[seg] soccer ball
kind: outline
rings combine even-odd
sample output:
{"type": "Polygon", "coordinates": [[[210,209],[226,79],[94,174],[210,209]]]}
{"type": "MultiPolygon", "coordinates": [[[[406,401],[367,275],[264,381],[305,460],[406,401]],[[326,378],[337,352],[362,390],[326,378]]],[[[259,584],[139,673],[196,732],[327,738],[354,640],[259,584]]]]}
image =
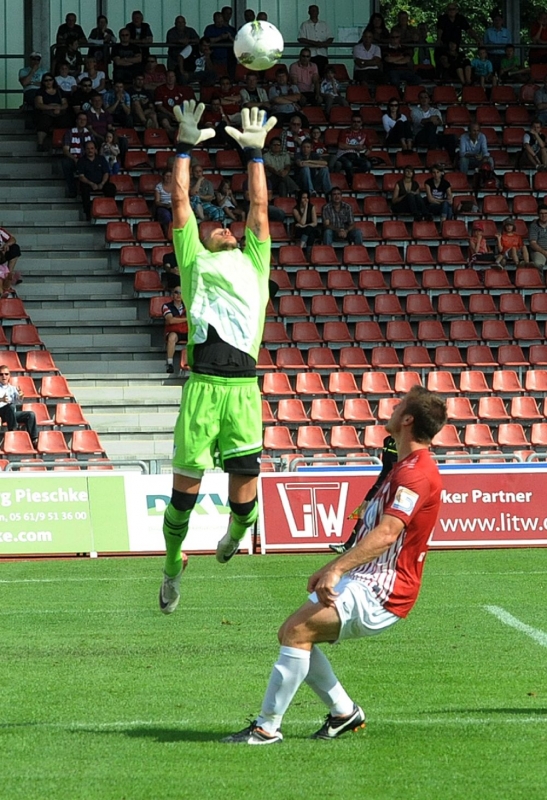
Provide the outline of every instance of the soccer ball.
{"type": "Polygon", "coordinates": [[[284,44],[283,38],[279,30],[273,25],[266,21],[255,21],[244,24],[237,33],[234,43],[234,52],[238,62],[248,69],[259,71],[268,69],[276,64],[280,59],[282,55],[284,44]]]}

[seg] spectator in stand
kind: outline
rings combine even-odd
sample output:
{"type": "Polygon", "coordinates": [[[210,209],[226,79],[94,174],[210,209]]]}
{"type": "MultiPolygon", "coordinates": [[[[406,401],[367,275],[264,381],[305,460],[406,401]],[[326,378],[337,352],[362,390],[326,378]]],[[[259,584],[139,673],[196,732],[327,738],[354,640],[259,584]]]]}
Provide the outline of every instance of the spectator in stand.
{"type": "Polygon", "coordinates": [[[474,80],[479,82],[480,85],[484,90],[488,84],[494,86],[498,84],[498,79],[494,71],[493,65],[488,56],[487,48],[484,46],[479,46],[477,57],[471,60],[472,74],[474,80]]]}
{"type": "Polygon", "coordinates": [[[172,201],[171,197],[172,191],[172,169],[166,169],[163,174],[162,179],[155,187],[154,194],[155,218],[161,224],[166,236],[170,225],[173,219],[172,210],[172,201]]]}
{"type": "Polygon", "coordinates": [[[282,146],[282,141],[280,137],[273,137],[269,144],[269,150],[264,153],[264,167],[267,176],[275,193],[282,197],[293,195],[298,191],[298,186],[290,175],[292,167],[292,160],[290,154],[282,146]]]}
{"type": "Polygon", "coordinates": [[[321,97],[324,103],[325,112],[328,117],[332,108],[336,105],[344,107],[349,107],[349,103],[341,93],[340,89],[340,85],[335,76],[335,70],[331,67],[327,67],[325,71],[324,77],[320,85],[321,97]]]}
{"type": "Polygon", "coordinates": [[[78,85],[75,77],[69,74],[69,66],[67,61],[61,61],[58,66],[59,74],[55,77],[55,81],[62,93],[67,98],[67,102],[71,98],[74,91],[76,91],[78,85]]]}
{"type": "Polygon", "coordinates": [[[242,108],[251,108],[256,107],[268,111],[270,105],[267,92],[264,88],[258,85],[258,75],[254,72],[247,72],[245,75],[245,86],[240,89],[240,93],[242,108]]]}
{"type": "Polygon", "coordinates": [[[505,48],[505,54],[501,61],[499,76],[501,81],[513,82],[520,81],[524,81],[528,79],[530,75],[530,69],[527,67],[523,67],[519,55],[515,53],[515,49],[513,44],[508,44],[505,48]]]}
{"type": "Polygon", "coordinates": [[[418,96],[419,104],[411,108],[412,133],[415,146],[430,149],[446,149],[452,162],[455,162],[457,141],[455,134],[444,134],[442,115],[438,108],[431,106],[431,99],[427,91],[423,89],[418,96]]]}
{"type": "Polygon", "coordinates": [[[103,156],[98,155],[96,146],[94,142],[87,142],[85,146],[85,154],[78,162],[76,171],[79,181],[80,191],[84,213],[87,220],[91,220],[91,191],[100,192],[107,197],[114,197],[116,193],[116,186],[109,181],[110,173],[108,164],[106,160],[103,156]]]}
{"type": "Polygon", "coordinates": [[[542,170],[547,168],[547,159],[546,136],[541,132],[542,124],[541,120],[537,119],[531,123],[530,131],[524,134],[523,139],[523,148],[517,159],[517,167],[520,169],[538,169],[542,170]]]}
{"type": "Polygon", "coordinates": [[[179,81],[184,82],[182,72],[186,71],[191,72],[195,70],[195,55],[200,39],[198,32],[194,29],[187,25],[185,16],[179,15],[174,19],[174,26],[167,31],[166,37],[166,41],[169,46],[167,64],[168,69],[176,70],[179,69],[179,57],[183,61],[181,73],[176,76],[179,81]],[[188,48],[192,48],[189,56],[182,58],[181,53],[188,48]]]}
{"type": "Polygon", "coordinates": [[[360,113],[356,111],[352,113],[351,126],[340,131],[338,138],[336,159],[345,175],[348,183],[351,187],[353,176],[357,172],[369,172],[372,165],[368,157],[370,151],[367,134],[363,127],[363,122],[360,113]]]}
{"type": "Polygon", "coordinates": [[[91,102],[93,91],[91,78],[83,78],[75,91],[71,94],[69,99],[72,112],[76,115],[81,112],[88,113],[91,107],[91,102]]]}
{"type": "Polygon", "coordinates": [[[162,313],[165,323],[166,355],[166,372],[171,375],[174,371],[173,361],[176,345],[180,342],[187,342],[188,329],[186,311],[182,302],[180,284],[172,290],[172,297],[171,302],[163,304],[162,313]]]}
{"type": "Polygon", "coordinates": [[[497,241],[499,253],[504,257],[504,266],[507,261],[511,261],[516,267],[526,267],[530,262],[528,247],[524,243],[522,236],[516,233],[516,228],[515,221],[511,218],[506,218],[502,224],[502,234],[497,236],[497,241]]]}
{"type": "Polygon", "coordinates": [[[131,32],[126,28],[122,28],[119,32],[119,43],[113,45],[111,51],[111,57],[114,65],[113,78],[114,82],[131,83],[135,74],[142,71],[143,56],[140,47],[131,43],[131,32]]]}
{"type": "Polygon", "coordinates": [[[341,172],[341,166],[336,157],[336,154],[329,153],[328,147],[325,143],[322,130],[317,126],[313,126],[310,130],[310,137],[312,144],[312,151],[317,155],[326,159],[327,159],[330,172],[341,172]]]}
{"type": "Polygon", "coordinates": [[[35,97],[34,103],[36,114],[37,146],[38,152],[44,152],[47,134],[55,128],[69,127],[71,118],[68,109],[67,101],[56,84],[53,74],[46,72],[43,76],[40,88],[35,97]]]}
{"type": "Polygon", "coordinates": [[[503,24],[503,15],[498,11],[492,12],[492,25],[485,30],[483,42],[487,49],[489,59],[492,63],[494,71],[498,76],[501,68],[501,61],[505,53],[505,48],[507,44],[511,43],[512,39],[510,32],[503,24]]]}
{"type": "Polygon", "coordinates": [[[0,366],[0,420],[6,423],[8,431],[14,431],[21,424],[25,427],[31,439],[33,446],[36,447],[38,442],[38,433],[35,413],[31,411],[16,411],[16,407],[21,404],[24,396],[23,392],[17,385],[13,385],[10,380],[10,370],[5,364],[0,366]]]}
{"type": "Polygon", "coordinates": [[[137,10],[132,12],[132,18],[130,23],[126,24],[126,28],[130,33],[130,43],[140,50],[142,58],[141,63],[145,63],[150,51],[146,45],[153,43],[153,34],[149,24],[145,22],[141,11],[137,10]]]}
{"type": "Polygon", "coordinates": [[[91,108],[87,115],[88,127],[91,131],[98,150],[105,140],[108,132],[114,132],[113,118],[111,114],[104,109],[103,98],[101,94],[94,91],[91,102],[91,108]]]}
{"type": "Polygon", "coordinates": [[[529,229],[529,234],[530,250],[532,251],[531,260],[532,264],[542,272],[547,262],[547,205],[541,205],[538,210],[538,219],[531,223],[529,229]]]}
{"type": "Polygon", "coordinates": [[[18,77],[19,82],[23,88],[23,98],[25,107],[29,109],[34,109],[34,100],[41,86],[42,79],[46,72],[41,63],[42,56],[38,51],[33,51],[29,57],[30,65],[19,70],[18,77]]]}
{"type": "Polygon", "coordinates": [[[219,82],[219,90],[218,94],[221,100],[221,105],[229,121],[233,125],[240,125],[241,121],[241,104],[242,100],[239,88],[234,86],[230,78],[224,75],[219,82]]]}
{"type": "Polygon", "coordinates": [[[326,22],[319,21],[319,7],[316,5],[310,5],[308,9],[309,19],[301,23],[298,33],[298,41],[310,49],[311,59],[312,63],[316,64],[318,68],[320,77],[322,77],[328,64],[328,47],[334,40],[333,36],[326,22]]]}
{"type": "Polygon", "coordinates": [[[463,85],[472,85],[472,69],[470,60],[461,52],[457,43],[453,42],[449,42],[448,47],[448,51],[441,56],[437,64],[441,80],[458,81],[463,85]]]}
{"type": "Polygon", "coordinates": [[[467,175],[470,169],[476,170],[483,164],[489,164],[493,169],[494,165],[493,160],[489,152],[486,137],[480,130],[480,125],[477,123],[471,123],[467,132],[460,137],[460,155],[459,167],[460,171],[467,175]]]}
{"type": "Polygon", "coordinates": [[[106,159],[109,169],[110,175],[117,175],[120,171],[120,166],[119,157],[121,153],[116,132],[110,130],[106,132],[105,139],[100,148],[100,155],[106,159]]]}
{"type": "Polygon", "coordinates": [[[534,97],[534,101],[537,117],[543,125],[547,124],[547,74],[546,74],[543,85],[535,91],[534,97]]]}
{"type": "Polygon", "coordinates": [[[65,46],[69,37],[75,36],[77,41],[82,45],[86,45],[87,41],[84,31],[78,23],[77,25],[77,15],[74,13],[67,13],[65,19],[65,23],[61,24],[58,28],[56,36],[56,46],[65,46]]]}
{"type": "Polygon", "coordinates": [[[131,112],[131,101],[129,93],[125,90],[123,80],[116,80],[112,90],[106,92],[104,98],[104,105],[107,112],[111,114],[115,123],[125,128],[132,128],[134,124],[131,112]]]}
{"type": "Polygon", "coordinates": [[[389,37],[388,47],[383,50],[383,70],[388,83],[394,86],[401,86],[401,84],[418,85],[421,83],[420,77],[415,73],[414,68],[413,55],[411,49],[402,45],[400,35],[392,32],[389,37]]]}
{"type": "Polygon", "coordinates": [[[221,72],[226,69],[228,72],[233,60],[229,58],[230,52],[233,57],[233,46],[234,36],[232,27],[226,25],[221,12],[215,12],[213,15],[213,23],[207,26],[204,31],[204,37],[208,39],[213,47],[211,57],[215,68],[221,72]]]}
{"type": "Polygon", "coordinates": [[[245,211],[239,205],[232,190],[230,180],[224,177],[215,193],[215,204],[224,211],[227,217],[234,221],[245,221],[246,215],[245,211]]]}
{"type": "Polygon", "coordinates": [[[303,48],[300,52],[299,60],[289,66],[289,79],[291,83],[297,87],[301,95],[300,102],[303,106],[307,104],[316,105],[320,105],[321,101],[320,82],[318,68],[316,64],[310,61],[311,57],[311,50],[308,48],[303,48]]]}
{"type": "Polygon", "coordinates": [[[79,77],[79,81],[85,78],[91,79],[93,90],[103,95],[106,90],[105,86],[106,78],[105,72],[97,69],[97,62],[94,56],[87,56],[85,60],[85,70],[79,77]]]}
{"type": "Polygon", "coordinates": [[[302,190],[297,194],[297,202],[292,212],[294,223],[294,232],[296,241],[303,250],[309,247],[311,248],[320,237],[320,229],[318,223],[316,208],[311,201],[309,192],[302,190]]]}
{"type": "Polygon", "coordinates": [[[91,31],[87,40],[90,47],[87,55],[95,57],[98,65],[105,69],[110,60],[109,46],[115,44],[117,40],[115,34],[108,26],[108,18],[104,15],[97,16],[97,26],[91,31]]]}
{"type": "Polygon", "coordinates": [[[542,9],[538,11],[537,20],[531,25],[530,32],[530,37],[532,46],[529,51],[529,64],[547,63],[547,12],[542,9]]]}
{"type": "Polygon", "coordinates": [[[416,72],[423,78],[431,78],[434,70],[435,60],[434,43],[429,41],[427,24],[423,22],[418,24],[417,29],[417,41],[414,50],[414,54],[413,58],[416,72]]]}
{"type": "Polygon", "coordinates": [[[215,136],[207,140],[207,146],[220,147],[224,147],[229,141],[225,132],[226,126],[230,124],[228,119],[222,107],[219,95],[214,95],[211,99],[210,103],[204,112],[200,121],[200,127],[206,128],[207,127],[215,129],[215,136]]]}
{"type": "Polygon", "coordinates": [[[165,129],[172,139],[178,129],[178,124],[175,117],[174,110],[175,106],[180,106],[184,100],[194,99],[194,93],[190,87],[177,85],[176,80],[176,73],[172,70],[168,70],[166,74],[166,83],[155,90],[154,97],[154,102],[157,114],[159,125],[165,129]]]}
{"type": "Polygon", "coordinates": [[[21,254],[20,248],[14,236],[4,228],[0,227],[0,276],[2,280],[2,292],[3,296],[8,296],[11,290],[12,284],[20,282],[21,278],[17,279],[15,271],[15,267],[21,254]]]}
{"type": "Polygon", "coordinates": [[[280,125],[287,123],[291,118],[295,114],[299,116],[302,124],[308,127],[309,124],[307,119],[301,110],[301,96],[297,86],[289,84],[289,77],[285,68],[281,67],[277,69],[275,74],[276,80],[269,90],[270,112],[275,115],[280,125]]]}
{"type": "Polygon", "coordinates": [[[437,40],[440,44],[435,53],[436,64],[438,69],[442,66],[446,68],[442,60],[447,56],[449,43],[452,42],[459,46],[461,44],[464,32],[475,41],[476,45],[480,45],[480,37],[473,29],[465,16],[459,13],[459,6],[456,2],[451,2],[447,5],[445,13],[439,16],[437,23],[437,40]]]}
{"type": "Polygon", "coordinates": [[[295,116],[290,119],[288,130],[284,130],[281,137],[282,145],[283,149],[287,151],[293,160],[302,143],[306,138],[309,138],[309,131],[303,128],[301,120],[299,116],[295,116]]]}
{"type": "Polygon", "coordinates": [[[354,81],[364,84],[372,83],[375,84],[381,84],[385,83],[384,73],[382,67],[382,56],[380,46],[374,43],[372,30],[365,28],[363,32],[360,40],[353,48],[354,71],[353,76],[354,81]]]}
{"type": "Polygon", "coordinates": [[[55,54],[54,63],[52,70],[57,75],[59,64],[63,61],[67,62],[69,66],[69,74],[78,80],[83,69],[84,63],[84,57],[80,50],[80,44],[76,35],[68,37],[64,46],[58,47],[55,54]]]}
{"type": "MultiPolygon", "coordinates": [[[[234,40],[237,32],[235,27],[231,23],[233,12],[232,6],[227,6],[227,5],[221,8],[221,13],[224,25],[227,29],[232,37],[232,41],[234,40]]],[[[229,77],[233,80],[235,80],[235,74],[237,63],[232,47],[228,49],[228,60],[227,65],[229,77]]]]}
{"type": "Polygon", "coordinates": [[[440,222],[453,219],[453,197],[451,185],[445,177],[443,166],[438,164],[432,167],[432,177],[425,181],[426,203],[426,213],[432,217],[440,215],[440,222]]]}
{"type": "Polygon", "coordinates": [[[478,220],[473,223],[471,236],[469,240],[469,258],[468,267],[483,270],[491,267],[502,271],[504,263],[504,257],[500,254],[494,254],[488,244],[484,234],[484,222],[478,220]]]}
{"type": "Polygon", "coordinates": [[[416,222],[425,219],[433,219],[429,213],[424,199],[421,195],[419,184],[415,179],[415,170],[411,167],[405,167],[402,178],[396,183],[394,188],[391,202],[393,214],[396,216],[411,214],[416,222]]]}
{"type": "Polygon", "coordinates": [[[148,91],[154,93],[156,89],[166,83],[166,72],[164,66],[158,64],[156,56],[151,53],[146,60],[144,67],[144,79],[145,77],[144,88],[148,91]]]}
{"type": "Polygon", "coordinates": [[[216,82],[218,77],[211,57],[211,46],[209,41],[203,36],[199,41],[197,52],[193,62],[194,66],[194,71],[188,72],[184,71],[190,59],[183,59],[183,55],[179,55],[179,71],[181,75],[183,85],[194,82],[198,83],[202,86],[213,86],[216,82]]]}
{"type": "Polygon", "coordinates": [[[396,97],[392,97],[388,102],[387,109],[382,118],[382,123],[386,136],[386,145],[392,146],[400,145],[403,152],[413,150],[413,134],[411,125],[405,114],[400,112],[400,104],[396,97]]]}
{"type": "Polygon", "coordinates": [[[171,291],[176,288],[180,287],[180,273],[176,258],[176,254],[173,252],[164,254],[163,259],[163,267],[162,280],[167,289],[171,291]]]}
{"type": "Polygon", "coordinates": [[[408,12],[404,10],[400,10],[397,15],[397,24],[391,28],[391,32],[399,35],[402,44],[411,47],[417,43],[418,39],[418,32],[416,27],[409,24],[409,16],[408,12]]]}
{"type": "Polygon", "coordinates": [[[299,150],[296,155],[294,163],[297,170],[297,180],[302,190],[307,192],[311,195],[323,194],[327,195],[332,191],[332,185],[330,179],[328,167],[328,161],[316,155],[312,151],[312,144],[310,139],[305,139],[302,143],[299,150]]]}
{"type": "Polygon", "coordinates": [[[76,118],[76,125],[65,133],[63,140],[63,156],[61,164],[67,190],[67,194],[69,198],[75,198],[77,194],[76,170],[78,162],[85,154],[85,147],[87,143],[93,141],[93,136],[92,132],[88,127],[88,119],[86,113],[80,112],[76,118]]]}
{"type": "Polygon", "coordinates": [[[135,75],[132,86],[129,91],[131,106],[131,113],[133,117],[138,123],[148,128],[158,128],[159,126],[152,93],[144,88],[144,74],[135,75]]]}
{"type": "Polygon", "coordinates": [[[378,12],[372,14],[368,23],[365,29],[366,32],[371,32],[373,36],[373,43],[381,47],[388,44],[390,34],[385,22],[384,17],[378,12]]]}
{"type": "Polygon", "coordinates": [[[268,21],[268,17],[267,12],[262,11],[257,13],[256,20],[259,21],[268,21]]]}
{"type": "Polygon", "coordinates": [[[362,232],[355,225],[352,208],[349,204],[342,201],[342,193],[340,189],[336,187],[330,192],[330,201],[324,205],[322,212],[323,232],[323,243],[327,245],[332,245],[334,240],[343,242],[345,244],[362,244],[362,232]]]}
{"type": "Polygon", "coordinates": [[[256,17],[254,10],[247,8],[246,8],[244,12],[244,24],[246,24],[250,22],[255,21],[256,17]]]}
{"type": "Polygon", "coordinates": [[[204,171],[202,166],[198,164],[194,164],[191,171],[190,192],[190,201],[201,204],[206,219],[213,221],[217,221],[224,222],[226,216],[223,210],[214,205],[213,201],[215,196],[213,185],[204,175],[204,171]]]}

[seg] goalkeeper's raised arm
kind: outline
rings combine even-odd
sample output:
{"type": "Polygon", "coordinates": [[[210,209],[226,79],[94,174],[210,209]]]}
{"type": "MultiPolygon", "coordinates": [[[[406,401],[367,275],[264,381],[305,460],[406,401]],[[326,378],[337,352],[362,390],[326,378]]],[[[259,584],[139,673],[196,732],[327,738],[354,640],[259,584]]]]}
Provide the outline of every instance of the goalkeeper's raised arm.
{"type": "Polygon", "coordinates": [[[179,125],[176,148],[177,154],[173,171],[173,185],[172,198],[173,224],[174,228],[183,228],[193,212],[190,203],[189,195],[190,179],[191,152],[193,148],[215,135],[214,129],[199,129],[198,124],[205,108],[204,104],[197,104],[194,100],[184,101],[182,109],[179,105],[174,108],[174,113],[179,125]]]}

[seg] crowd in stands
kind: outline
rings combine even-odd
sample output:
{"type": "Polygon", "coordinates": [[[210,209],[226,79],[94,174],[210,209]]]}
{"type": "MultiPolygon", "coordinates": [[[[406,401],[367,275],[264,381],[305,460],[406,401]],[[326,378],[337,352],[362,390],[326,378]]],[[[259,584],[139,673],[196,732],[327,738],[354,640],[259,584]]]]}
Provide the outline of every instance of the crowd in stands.
{"type": "MultiPolygon", "coordinates": [[[[152,212],[168,241],[171,221],[171,156],[176,127],[173,107],[196,97],[207,104],[201,123],[215,129],[215,137],[207,142],[210,155],[192,163],[191,203],[199,221],[227,225],[243,223],[248,202],[245,182],[235,183],[238,147],[225,132],[226,125],[240,125],[242,108],[260,107],[279,119],[263,154],[270,190],[270,221],[290,224],[290,238],[309,256],[315,244],[344,246],[367,244],[358,217],[368,218],[358,204],[360,179],[373,172],[376,182],[364,192],[388,200],[386,217],[415,222],[438,220],[441,226],[459,216],[469,222],[465,264],[479,270],[534,266],[542,273],[547,259],[547,207],[541,205],[525,217],[531,230],[506,203],[505,223],[498,214],[495,236],[480,229],[488,215],[484,197],[504,191],[503,173],[513,170],[528,170],[528,182],[547,168],[547,148],[543,125],[547,123],[547,13],[540,12],[530,31],[533,45],[526,62],[515,48],[501,13],[496,10],[483,34],[473,28],[456,3],[450,1],[431,35],[424,23],[413,25],[407,11],[401,10],[391,31],[380,13],[374,13],[352,50],[353,72],[333,62],[328,50],[334,39],[317,6],[311,5],[297,35],[302,48],[293,63],[279,65],[265,74],[248,72],[236,64],[232,46],[236,33],[229,5],[219,10],[201,34],[179,15],[167,34],[164,52],[154,46],[154,37],[141,12],[135,11],[127,25],[115,35],[102,15],[87,38],[72,13],[58,30],[50,73],[42,68],[42,56],[34,51],[20,75],[25,107],[34,110],[38,150],[45,150],[48,135],[65,128],[60,146],[68,196],[80,194],[86,219],[91,219],[93,195],[116,196],[118,175],[136,172],[126,159],[135,150],[143,151],[144,170],[155,166],[152,212]],[[224,171],[219,153],[233,151],[236,161],[224,171]],[[505,127],[515,131],[507,140],[505,127]]],[[[268,18],[247,8],[244,21],[268,18]]],[[[173,290],[176,277],[167,263],[168,289],[173,290]]],[[[175,338],[171,336],[168,357],[171,361],[175,338]]]]}

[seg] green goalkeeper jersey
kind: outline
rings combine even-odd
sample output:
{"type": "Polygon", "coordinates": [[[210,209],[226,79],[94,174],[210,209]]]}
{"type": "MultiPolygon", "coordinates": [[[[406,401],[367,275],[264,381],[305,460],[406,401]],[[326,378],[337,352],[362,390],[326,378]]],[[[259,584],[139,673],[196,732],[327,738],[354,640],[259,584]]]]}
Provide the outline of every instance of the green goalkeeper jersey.
{"type": "Polygon", "coordinates": [[[192,368],[194,346],[206,343],[209,326],[214,328],[221,340],[257,360],[263,333],[266,307],[269,299],[269,280],[271,249],[271,239],[261,242],[249,228],[245,230],[246,243],[244,253],[238,249],[210,253],[201,243],[196,218],[192,213],[184,228],[173,229],[173,242],[179,268],[182,297],[187,314],[188,326],[188,364],[192,368]]]}

